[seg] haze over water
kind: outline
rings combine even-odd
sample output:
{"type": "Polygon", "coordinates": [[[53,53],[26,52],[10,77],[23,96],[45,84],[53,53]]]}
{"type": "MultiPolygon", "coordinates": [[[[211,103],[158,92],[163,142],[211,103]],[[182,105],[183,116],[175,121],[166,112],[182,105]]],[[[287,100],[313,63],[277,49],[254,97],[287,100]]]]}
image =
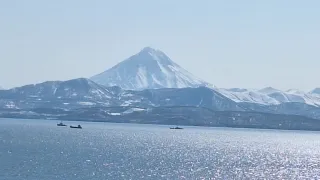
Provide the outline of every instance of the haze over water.
{"type": "MultiPolygon", "coordinates": [[[[0,179],[11,180],[21,179],[26,180],[40,179],[44,180],[61,179],[211,179],[315,179],[320,178],[320,132],[314,132],[240,129],[193,127],[187,127],[182,130],[169,130],[169,126],[126,124],[96,123],[87,123],[81,122],[83,129],[71,129],[67,127],[56,127],[56,121],[28,120],[13,120],[1,119],[0,124],[0,179]]],[[[64,122],[69,125],[77,125],[79,122],[64,122]]]]}

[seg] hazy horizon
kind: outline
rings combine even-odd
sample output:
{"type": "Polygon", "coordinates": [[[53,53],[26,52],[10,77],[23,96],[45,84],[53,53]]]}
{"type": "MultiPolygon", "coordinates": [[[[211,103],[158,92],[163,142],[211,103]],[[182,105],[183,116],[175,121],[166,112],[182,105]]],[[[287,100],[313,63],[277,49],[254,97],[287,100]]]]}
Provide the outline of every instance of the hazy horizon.
{"type": "Polygon", "coordinates": [[[0,2],[0,22],[2,26],[0,30],[0,57],[1,61],[0,72],[0,87],[8,88],[54,80],[65,80],[83,77],[88,78],[104,71],[138,52],[143,48],[147,46],[163,51],[175,62],[196,76],[218,87],[227,88],[249,88],[260,89],[266,87],[272,87],[283,90],[292,89],[299,89],[307,92],[320,86],[318,79],[318,70],[320,66],[320,53],[318,49],[320,42],[320,2],[315,0],[303,1],[293,0],[260,2],[252,1],[234,1],[215,2],[208,0],[193,2],[178,0],[173,2],[168,0],[158,1],[137,0],[133,2],[128,0],[110,1],[95,0],[90,2],[79,0],[46,2],[39,0],[22,1],[13,0],[0,2]]]}

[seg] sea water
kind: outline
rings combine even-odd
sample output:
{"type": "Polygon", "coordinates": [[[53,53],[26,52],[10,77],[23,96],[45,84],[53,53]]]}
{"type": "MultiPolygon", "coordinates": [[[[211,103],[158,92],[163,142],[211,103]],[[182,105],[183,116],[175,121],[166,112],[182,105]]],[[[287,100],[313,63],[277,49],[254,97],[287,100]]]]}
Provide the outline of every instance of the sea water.
{"type": "Polygon", "coordinates": [[[0,119],[0,179],[9,180],[56,180],[71,180],[106,179],[111,180],[130,179],[134,180],[143,179],[264,179],[320,179],[320,132],[243,129],[196,127],[185,127],[181,130],[175,130],[169,129],[170,126],[130,124],[72,122],[64,121],[68,125],[82,125],[83,129],[72,129],[68,127],[56,127],[56,121],[40,120],[28,120],[0,119]]]}

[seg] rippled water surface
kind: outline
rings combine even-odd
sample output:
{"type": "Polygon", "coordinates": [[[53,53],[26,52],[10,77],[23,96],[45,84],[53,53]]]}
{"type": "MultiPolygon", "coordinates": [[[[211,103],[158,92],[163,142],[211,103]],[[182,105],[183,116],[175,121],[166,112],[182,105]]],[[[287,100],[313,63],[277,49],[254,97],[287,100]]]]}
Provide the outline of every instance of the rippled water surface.
{"type": "MultiPolygon", "coordinates": [[[[0,123],[0,179],[11,180],[20,180],[83,179],[163,179],[320,179],[320,133],[316,132],[264,130],[192,127],[186,127],[182,130],[170,130],[168,126],[150,125],[122,124],[98,123],[87,123],[81,122],[83,129],[71,129],[67,127],[56,127],[56,121],[26,120],[12,120],[2,119],[0,123]]],[[[69,125],[77,125],[77,122],[64,122],[69,125]]]]}

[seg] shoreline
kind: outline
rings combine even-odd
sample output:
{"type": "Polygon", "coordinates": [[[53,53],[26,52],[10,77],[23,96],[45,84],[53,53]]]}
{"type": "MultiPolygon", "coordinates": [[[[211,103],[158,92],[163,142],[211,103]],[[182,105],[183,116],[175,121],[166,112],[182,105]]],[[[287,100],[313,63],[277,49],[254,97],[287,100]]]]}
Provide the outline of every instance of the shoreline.
{"type": "Polygon", "coordinates": [[[39,121],[45,121],[49,122],[50,121],[57,121],[74,122],[93,123],[113,124],[118,124],[116,125],[122,124],[129,125],[127,124],[140,125],[152,125],[165,126],[169,128],[174,126],[183,127],[187,130],[187,127],[194,128],[221,128],[236,129],[249,130],[257,130],[276,131],[287,131],[312,132],[320,132],[320,128],[319,130],[299,129],[290,129],[270,128],[260,128],[252,126],[215,126],[195,125],[188,125],[184,124],[180,125],[173,124],[153,123],[144,123],[124,122],[105,121],[99,120],[86,120],[78,119],[80,120],[62,119],[51,119],[31,118],[6,118],[0,117],[0,121],[5,120],[9,120],[7,121],[13,120],[13,121],[17,120],[22,121],[26,120],[28,121],[32,120],[39,121]]]}

